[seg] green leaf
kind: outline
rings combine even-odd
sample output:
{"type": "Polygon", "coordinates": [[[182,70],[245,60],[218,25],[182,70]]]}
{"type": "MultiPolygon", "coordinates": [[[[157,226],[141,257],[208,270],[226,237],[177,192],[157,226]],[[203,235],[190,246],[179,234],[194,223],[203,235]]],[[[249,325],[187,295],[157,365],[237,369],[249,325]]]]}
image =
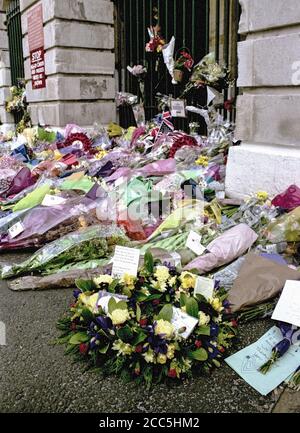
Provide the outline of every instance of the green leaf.
{"type": "Polygon", "coordinates": [[[115,298],[111,297],[108,303],[108,311],[110,315],[117,307],[117,302],[115,298]]]}
{"type": "Polygon", "coordinates": [[[78,279],[74,281],[77,288],[81,290],[82,292],[93,291],[97,288],[96,287],[95,283],[91,280],[88,280],[78,279]]]}
{"type": "Polygon", "coordinates": [[[108,343],[107,345],[103,347],[98,349],[99,353],[104,354],[106,354],[109,348],[110,344],[108,343]]]}
{"type": "Polygon", "coordinates": [[[145,334],[142,332],[141,332],[135,336],[131,343],[134,347],[135,346],[143,342],[147,338],[147,334],[145,334]]]}
{"type": "Polygon", "coordinates": [[[127,342],[132,339],[133,335],[132,331],[130,327],[131,326],[126,325],[125,327],[118,329],[117,334],[118,338],[120,338],[123,342],[127,342]]]}
{"type": "Polygon", "coordinates": [[[194,351],[188,351],[187,354],[188,358],[193,359],[200,361],[205,361],[208,359],[208,355],[207,351],[203,348],[200,348],[194,351]]]}
{"type": "Polygon", "coordinates": [[[49,143],[53,143],[56,139],[56,135],[55,131],[46,131],[46,130],[42,128],[38,128],[37,131],[38,140],[41,141],[49,143]]]}
{"type": "Polygon", "coordinates": [[[136,308],[136,319],[138,323],[141,319],[141,309],[137,303],[136,308]]]}
{"type": "Polygon", "coordinates": [[[159,320],[161,319],[166,321],[171,322],[171,321],[173,314],[173,306],[170,304],[166,304],[161,310],[157,318],[159,320]]]}
{"type": "Polygon", "coordinates": [[[115,290],[119,282],[118,278],[117,280],[116,278],[109,286],[108,291],[111,293],[115,293],[115,290]]]}
{"type": "Polygon", "coordinates": [[[92,321],[94,318],[94,316],[92,312],[87,308],[83,308],[81,315],[85,321],[92,321]]]}
{"type": "Polygon", "coordinates": [[[186,304],[186,302],[188,298],[186,294],[185,293],[181,293],[180,296],[180,307],[184,307],[186,304]]]}
{"type": "Polygon", "coordinates": [[[186,299],[186,313],[193,317],[198,318],[199,309],[197,301],[192,297],[186,299]]]}
{"type": "Polygon", "coordinates": [[[147,250],[144,257],[144,266],[149,273],[152,274],[154,269],[154,262],[153,257],[149,250],[147,250]]]}
{"type": "Polygon", "coordinates": [[[116,309],[126,310],[127,308],[127,302],[125,301],[120,301],[116,303],[116,309]]]}
{"type": "Polygon", "coordinates": [[[210,336],[210,326],[204,325],[197,327],[197,334],[201,335],[210,336]]]}
{"type": "Polygon", "coordinates": [[[88,341],[89,341],[90,337],[85,333],[87,332],[77,332],[76,334],[72,335],[72,336],[69,341],[69,344],[76,345],[80,345],[78,344],[84,343],[88,341]]]}

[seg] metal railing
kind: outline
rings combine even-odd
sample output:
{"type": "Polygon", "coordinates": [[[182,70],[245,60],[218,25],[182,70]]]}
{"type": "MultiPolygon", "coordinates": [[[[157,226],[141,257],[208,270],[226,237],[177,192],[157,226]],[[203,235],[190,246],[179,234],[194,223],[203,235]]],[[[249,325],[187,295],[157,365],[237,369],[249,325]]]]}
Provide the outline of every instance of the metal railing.
{"type": "MultiPolygon", "coordinates": [[[[127,65],[143,64],[149,69],[145,86],[145,104],[146,120],[151,119],[157,112],[157,104],[155,98],[157,92],[175,97],[179,97],[186,82],[181,85],[172,85],[170,76],[164,65],[157,69],[157,59],[153,53],[146,53],[145,46],[149,39],[146,27],[160,25],[163,38],[168,42],[174,34],[176,41],[175,52],[183,47],[188,47],[196,63],[210,51],[215,51],[216,60],[228,66],[231,72],[231,77],[234,82],[237,76],[237,57],[238,25],[240,13],[239,0],[115,0],[116,10],[116,67],[118,74],[119,90],[139,94],[139,85],[137,81],[127,70],[127,65]]],[[[205,96],[199,93],[190,96],[189,104],[205,105],[205,96]]],[[[180,120],[177,126],[186,130],[190,121],[199,121],[199,117],[191,113],[186,121],[180,120]]],[[[228,90],[224,90],[224,99],[235,99],[238,89],[234,86],[228,90]]],[[[229,113],[223,111],[224,117],[234,121],[235,115],[234,110],[229,113]]],[[[201,130],[205,129],[204,121],[201,130]]]]}
{"type": "MultiPolygon", "coordinates": [[[[11,73],[11,79],[12,85],[16,85],[19,79],[25,78],[23,53],[22,38],[21,18],[20,5],[20,0],[11,0],[8,5],[6,10],[7,18],[7,28],[9,44],[10,61],[11,73]]],[[[15,122],[17,123],[22,119],[22,114],[18,113],[15,116],[15,122]]]]}

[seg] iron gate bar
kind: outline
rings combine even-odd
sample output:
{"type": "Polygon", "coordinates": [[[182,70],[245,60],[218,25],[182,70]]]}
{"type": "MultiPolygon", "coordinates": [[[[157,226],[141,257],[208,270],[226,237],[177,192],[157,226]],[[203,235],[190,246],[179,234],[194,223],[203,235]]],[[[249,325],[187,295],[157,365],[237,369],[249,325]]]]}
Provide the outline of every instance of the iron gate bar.
{"type": "MultiPolygon", "coordinates": [[[[9,45],[9,51],[11,71],[11,81],[12,85],[17,85],[19,79],[23,79],[25,77],[22,38],[21,18],[20,5],[20,0],[12,0],[8,5],[6,10],[7,24],[7,29],[9,45]]],[[[15,113],[14,116],[15,124],[19,123],[22,118],[22,113],[15,113]]]]}
{"type": "Polygon", "coordinates": [[[215,34],[215,56],[217,63],[219,60],[220,40],[219,36],[220,34],[220,0],[216,0],[216,6],[215,4],[216,10],[216,15],[215,34]]]}

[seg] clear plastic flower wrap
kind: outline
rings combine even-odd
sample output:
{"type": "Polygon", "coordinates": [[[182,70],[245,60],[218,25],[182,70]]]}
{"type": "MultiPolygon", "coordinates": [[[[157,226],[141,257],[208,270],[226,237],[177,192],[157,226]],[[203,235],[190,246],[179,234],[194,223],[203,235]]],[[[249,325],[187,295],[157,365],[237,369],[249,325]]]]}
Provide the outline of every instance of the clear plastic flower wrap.
{"type": "Polygon", "coordinates": [[[71,233],[45,246],[32,255],[30,258],[19,264],[13,265],[6,265],[2,268],[1,277],[5,279],[34,272],[35,273],[42,273],[43,271],[53,269],[54,272],[61,267],[72,262],[77,262],[85,260],[97,259],[109,256],[113,252],[114,244],[123,245],[127,243],[128,239],[122,229],[113,224],[107,225],[95,225],[79,231],[71,233]]]}
{"type": "Polygon", "coordinates": [[[275,220],[275,221],[270,223],[266,229],[264,235],[270,242],[277,243],[285,241],[290,242],[300,242],[300,206],[288,213],[283,215],[275,220]]]}
{"type": "Polygon", "coordinates": [[[132,105],[137,104],[138,102],[138,96],[130,93],[122,92],[118,92],[116,96],[116,101],[117,107],[119,107],[125,104],[132,105]]]}

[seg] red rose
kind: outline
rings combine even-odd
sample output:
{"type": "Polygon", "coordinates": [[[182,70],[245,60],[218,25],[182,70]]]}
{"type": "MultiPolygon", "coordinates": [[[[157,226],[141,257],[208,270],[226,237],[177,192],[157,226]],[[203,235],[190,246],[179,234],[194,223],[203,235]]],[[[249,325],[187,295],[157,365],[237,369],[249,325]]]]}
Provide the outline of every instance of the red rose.
{"type": "Polygon", "coordinates": [[[202,342],[200,340],[196,340],[195,342],[195,346],[198,348],[200,348],[202,346],[202,342]]]}
{"type": "Polygon", "coordinates": [[[160,304],[160,300],[158,299],[154,300],[152,302],[153,305],[159,305],[160,304]]]}
{"type": "Polygon", "coordinates": [[[136,345],[135,352],[137,353],[141,353],[143,349],[143,346],[142,345],[138,345],[137,347],[136,345]]]}
{"type": "Polygon", "coordinates": [[[237,321],[233,319],[232,321],[231,319],[231,326],[233,327],[237,327],[238,325],[237,321]]]}
{"type": "Polygon", "coordinates": [[[140,326],[142,327],[147,326],[147,319],[141,319],[139,322],[140,326]]]}
{"type": "Polygon", "coordinates": [[[79,346],[79,350],[82,355],[85,355],[87,353],[88,349],[88,344],[84,343],[81,343],[79,346]]]}
{"type": "Polygon", "coordinates": [[[224,347],[220,347],[219,350],[222,354],[223,353],[225,352],[225,348],[224,347]]]}
{"type": "Polygon", "coordinates": [[[176,369],[170,369],[168,372],[168,377],[172,378],[176,378],[177,376],[177,374],[176,369]]]}

